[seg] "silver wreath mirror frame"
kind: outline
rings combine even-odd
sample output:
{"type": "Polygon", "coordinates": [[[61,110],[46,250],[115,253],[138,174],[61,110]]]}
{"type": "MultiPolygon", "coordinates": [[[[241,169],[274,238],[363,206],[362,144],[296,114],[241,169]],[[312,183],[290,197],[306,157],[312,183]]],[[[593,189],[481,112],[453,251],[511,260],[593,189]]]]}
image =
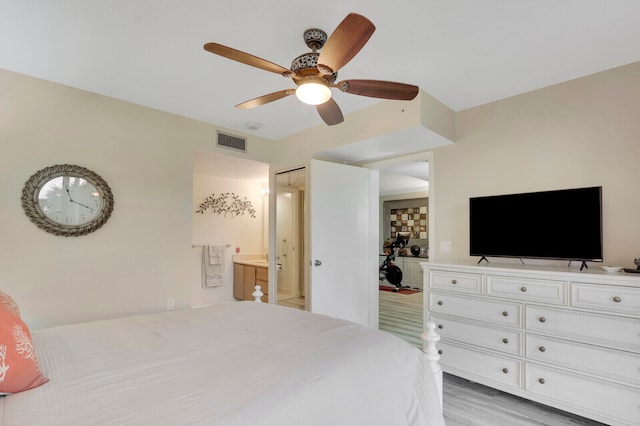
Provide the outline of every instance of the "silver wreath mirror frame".
{"type": "Polygon", "coordinates": [[[102,227],[110,217],[114,206],[114,199],[109,185],[96,173],[86,168],[75,165],[63,164],[44,168],[35,173],[27,180],[23,189],[21,198],[23,210],[32,223],[41,229],[49,233],[60,236],[71,237],[85,235],[93,232],[102,227]],[[96,189],[102,202],[101,210],[90,222],[79,225],[66,225],[55,222],[46,216],[42,211],[39,205],[39,194],[45,184],[55,178],[61,176],[66,176],[84,179],[96,189]]]}

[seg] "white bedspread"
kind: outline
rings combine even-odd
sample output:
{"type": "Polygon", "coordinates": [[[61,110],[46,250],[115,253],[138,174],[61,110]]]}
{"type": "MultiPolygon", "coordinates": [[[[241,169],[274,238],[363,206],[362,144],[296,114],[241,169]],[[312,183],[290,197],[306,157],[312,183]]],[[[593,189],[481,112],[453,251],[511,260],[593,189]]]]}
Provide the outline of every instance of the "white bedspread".
{"type": "Polygon", "coordinates": [[[0,398],[0,426],[62,425],[66,426],[105,425],[295,425],[350,426],[443,425],[435,382],[429,372],[423,374],[422,352],[398,338],[345,321],[287,308],[251,302],[231,302],[189,311],[178,311],[58,327],[32,332],[42,367],[50,382],[36,389],[0,398]]]}

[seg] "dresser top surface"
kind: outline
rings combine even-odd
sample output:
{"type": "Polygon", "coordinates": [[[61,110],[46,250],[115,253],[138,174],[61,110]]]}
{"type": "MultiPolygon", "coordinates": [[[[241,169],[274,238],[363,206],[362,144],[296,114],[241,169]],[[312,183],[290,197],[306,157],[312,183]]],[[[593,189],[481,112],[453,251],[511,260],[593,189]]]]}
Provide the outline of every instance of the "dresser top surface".
{"type": "Polygon", "coordinates": [[[462,260],[445,262],[431,261],[422,262],[423,267],[427,269],[442,269],[455,270],[461,272],[488,274],[515,274],[520,276],[525,275],[552,277],[559,279],[575,281],[595,281],[613,284],[623,284],[636,286],[640,287],[640,273],[630,273],[622,271],[618,272],[607,272],[598,265],[592,265],[588,268],[584,268],[581,272],[579,263],[575,262],[569,266],[545,265],[511,264],[492,262],[489,263],[483,262],[478,265],[477,260],[462,260]]]}

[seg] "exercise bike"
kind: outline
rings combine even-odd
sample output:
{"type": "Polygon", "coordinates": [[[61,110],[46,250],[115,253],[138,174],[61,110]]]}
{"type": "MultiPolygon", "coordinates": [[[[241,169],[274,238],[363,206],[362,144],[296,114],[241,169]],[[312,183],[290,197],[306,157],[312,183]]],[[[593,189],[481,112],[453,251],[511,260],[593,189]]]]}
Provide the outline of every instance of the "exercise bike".
{"type": "Polygon", "coordinates": [[[384,245],[384,254],[385,258],[379,268],[379,279],[381,282],[385,280],[396,287],[395,291],[399,291],[403,288],[401,284],[403,276],[402,270],[392,262],[395,260],[395,250],[398,248],[403,249],[408,243],[409,237],[408,233],[399,233],[395,241],[384,245]]]}

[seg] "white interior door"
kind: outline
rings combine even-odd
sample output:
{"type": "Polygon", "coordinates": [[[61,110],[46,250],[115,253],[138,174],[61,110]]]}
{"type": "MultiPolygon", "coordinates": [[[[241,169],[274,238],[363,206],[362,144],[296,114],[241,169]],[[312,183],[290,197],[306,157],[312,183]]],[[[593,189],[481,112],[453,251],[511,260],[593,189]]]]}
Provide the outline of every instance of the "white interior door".
{"type": "Polygon", "coordinates": [[[372,327],[378,327],[378,308],[377,248],[379,227],[378,198],[378,176],[377,171],[334,163],[312,160],[310,170],[309,194],[310,217],[310,274],[309,307],[311,311],[349,320],[372,327]]]}

